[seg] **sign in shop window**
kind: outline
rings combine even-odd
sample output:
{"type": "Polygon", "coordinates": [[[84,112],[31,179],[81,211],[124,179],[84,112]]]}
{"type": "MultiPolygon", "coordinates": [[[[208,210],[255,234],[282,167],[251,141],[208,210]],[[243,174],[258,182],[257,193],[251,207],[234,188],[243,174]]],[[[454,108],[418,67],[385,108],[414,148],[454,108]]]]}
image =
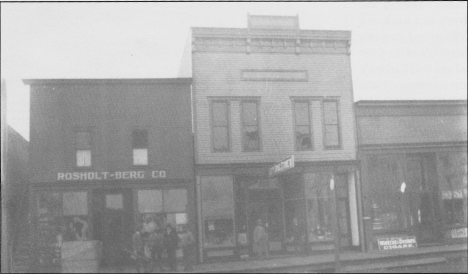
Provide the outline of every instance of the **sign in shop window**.
{"type": "Polygon", "coordinates": [[[406,237],[400,237],[382,238],[378,239],[378,242],[379,250],[391,250],[398,249],[413,248],[417,248],[417,244],[416,237],[414,236],[408,236],[406,237]]]}
{"type": "Polygon", "coordinates": [[[467,238],[467,228],[459,228],[457,229],[452,229],[451,232],[451,237],[454,238],[467,238]]]}

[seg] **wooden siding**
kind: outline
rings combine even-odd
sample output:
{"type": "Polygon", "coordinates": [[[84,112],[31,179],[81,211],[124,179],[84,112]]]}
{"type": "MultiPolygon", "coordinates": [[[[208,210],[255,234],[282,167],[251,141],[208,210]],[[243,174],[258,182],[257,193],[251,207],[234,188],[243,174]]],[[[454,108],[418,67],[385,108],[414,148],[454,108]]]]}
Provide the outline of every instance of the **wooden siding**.
{"type": "Polygon", "coordinates": [[[90,128],[93,134],[92,167],[89,171],[111,172],[138,169],[133,167],[132,154],[132,130],[143,128],[148,129],[148,166],[145,170],[166,170],[167,179],[193,179],[193,141],[191,132],[190,91],[190,83],[176,84],[140,84],[131,82],[116,84],[52,84],[31,86],[31,104],[30,161],[32,182],[56,182],[58,172],[79,172],[75,165],[75,131],[80,128],[90,128]]]}
{"type": "Polygon", "coordinates": [[[348,160],[356,159],[356,143],[349,54],[317,54],[313,55],[287,54],[261,54],[217,53],[195,52],[193,56],[194,72],[196,136],[197,144],[197,164],[235,163],[252,162],[272,162],[281,160],[292,154],[296,155],[296,161],[315,161],[348,160]],[[211,151],[211,123],[209,113],[210,99],[224,97],[231,99],[230,109],[231,137],[231,152],[220,153],[211,151]],[[260,128],[262,148],[260,152],[242,152],[240,105],[240,99],[250,96],[260,97],[260,128]],[[310,98],[311,102],[313,145],[314,151],[296,151],[294,146],[295,138],[294,133],[292,100],[296,97],[310,98]],[[338,98],[339,102],[340,127],[342,146],[340,150],[325,150],[323,146],[323,135],[322,106],[320,100],[326,97],[338,98]],[[307,70],[308,81],[250,81],[242,79],[242,71],[247,69],[268,70],[307,70]]]}
{"type": "Polygon", "coordinates": [[[463,141],[467,141],[467,115],[452,115],[448,116],[430,115],[424,116],[384,116],[362,117],[357,117],[359,134],[360,138],[359,141],[360,145],[394,144],[405,143],[455,142],[463,141]]]}

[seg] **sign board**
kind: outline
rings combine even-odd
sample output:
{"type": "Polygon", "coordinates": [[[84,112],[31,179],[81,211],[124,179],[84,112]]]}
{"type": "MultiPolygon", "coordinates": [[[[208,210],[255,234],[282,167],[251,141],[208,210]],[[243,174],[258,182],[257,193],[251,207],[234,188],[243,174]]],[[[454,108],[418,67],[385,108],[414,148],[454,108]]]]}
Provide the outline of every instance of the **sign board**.
{"type": "Polygon", "coordinates": [[[88,172],[77,172],[57,173],[57,181],[84,181],[107,180],[120,180],[143,179],[149,179],[166,178],[166,171],[162,170],[147,171],[142,170],[138,171],[127,171],[105,172],[94,172],[96,171],[88,172]]]}
{"type": "Polygon", "coordinates": [[[467,228],[459,228],[457,229],[452,229],[451,232],[451,237],[454,238],[467,238],[467,228]]]}
{"type": "Polygon", "coordinates": [[[274,165],[269,170],[269,176],[271,177],[277,175],[277,174],[285,171],[290,169],[294,167],[294,155],[293,155],[288,158],[274,165]]]}
{"type": "Polygon", "coordinates": [[[391,250],[396,249],[413,248],[417,248],[417,244],[416,237],[414,236],[406,236],[404,237],[380,238],[378,241],[379,250],[391,250]]]}

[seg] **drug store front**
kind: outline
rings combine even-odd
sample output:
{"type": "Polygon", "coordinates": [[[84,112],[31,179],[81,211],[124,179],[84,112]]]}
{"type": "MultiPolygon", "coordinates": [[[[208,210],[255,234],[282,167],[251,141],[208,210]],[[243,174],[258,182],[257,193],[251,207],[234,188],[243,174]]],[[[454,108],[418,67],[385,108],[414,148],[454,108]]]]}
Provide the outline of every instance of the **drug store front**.
{"type": "Polygon", "coordinates": [[[224,168],[200,169],[197,178],[197,185],[199,208],[200,258],[205,261],[244,259],[255,255],[253,248],[253,233],[257,220],[261,219],[268,233],[269,248],[270,254],[283,254],[294,251],[293,242],[293,219],[297,218],[303,237],[305,253],[316,254],[333,249],[334,238],[332,228],[332,206],[333,199],[330,187],[330,180],[334,179],[336,187],[338,214],[342,249],[360,249],[360,232],[358,218],[358,206],[357,161],[337,162],[297,163],[295,167],[277,176],[269,177],[268,168],[272,165],[238,165],[224,168]]]}
{"type": "MultiPolygon", "coordinates": [[[[128,252],[132,247],[132,236],[138,224],[142,224],[145,229],[149,230],[171,224],[180,232],[190,219],[194,220],[195,212],[193,202],[193,184],[191,180],[171,179],[171,172],[160,170],[142,170],[138,171],[57,173],[57,182],[34,184],[32,197],[36,214],[35,223],[32,230],[35,240],[35,256],[38,267],[46,269],[55,268],[65,270],[73,264],[70,260],[77,260],[83,267],[88,265],[89,269],[100,267],[111,267],[131,264],[131,260],[128,252]]],[[[178,256],[182,255],[179,249],[178,256]]]]}

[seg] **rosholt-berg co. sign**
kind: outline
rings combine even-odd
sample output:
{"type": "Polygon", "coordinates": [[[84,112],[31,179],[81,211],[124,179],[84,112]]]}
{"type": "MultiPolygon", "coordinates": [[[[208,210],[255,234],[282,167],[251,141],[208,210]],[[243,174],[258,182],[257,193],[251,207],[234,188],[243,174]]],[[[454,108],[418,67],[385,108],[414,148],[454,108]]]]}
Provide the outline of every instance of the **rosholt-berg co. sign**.
{"type": "Polygon", "coordinates": [[[57,173],[57,181],[82,181],[105,180],[120,180],[143,179],[149,179],[166,178],[166,171],[162,170],[155,170],[151,171],[127,171],[105,172],[94,172],[96,171],[88,172],[77,172],[57,173]]]}
{"type": "Polygon", "coordinates": [[[378,239],[378,242],[379,250],[391,250],[396,249],[413,248],[417,248],[416,236],[405,236],[407,237],[402,237],[382,238],[378,239]]]}
{"type": "Polygon", "coordinates": [[[271,177],[281,172],[285,171],[294,167],[294,154],[286,159],[272,166],[269,170],[269,176],[271,177]]]}

